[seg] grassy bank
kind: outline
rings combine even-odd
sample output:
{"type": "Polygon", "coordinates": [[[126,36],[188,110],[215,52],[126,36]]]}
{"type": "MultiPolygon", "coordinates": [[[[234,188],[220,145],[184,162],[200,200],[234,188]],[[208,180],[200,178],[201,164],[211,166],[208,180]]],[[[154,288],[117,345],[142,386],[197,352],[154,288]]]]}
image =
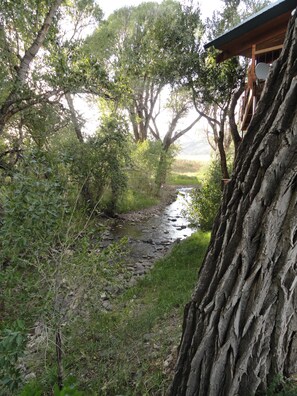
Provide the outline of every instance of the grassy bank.
{"type": "Polygon", "coordinates": [[[208,166],[208,162],[205,162],[196,160],[185,160],[176,158],[172,166],[171,172],[168,178],[168,184],[175,185],[196,185],[199,183],[199,179],[203,178],[203,176],[208,166]]]}
{"type": "Polygon", "coordinates": [[[72,329],[77,337],[71,338],[65,347],[65,364],[67,375],[73,374],[78,382],[78,388],[86,395],[163,395],[170,381],[172,368],[174,364],[175,352],[181,333],[181,328],[184,305],[189,299],[197,278],[197,272],[205,253],[209,240],[209,234],[198,232],[186,240],[174,246],[170,254],[162,260],[158,261],[153,269],[133,287],[113,301],[113,310],[109,312],[103,312],[91,318],[88,323],[78,323],[77,329],[72,329]]]}

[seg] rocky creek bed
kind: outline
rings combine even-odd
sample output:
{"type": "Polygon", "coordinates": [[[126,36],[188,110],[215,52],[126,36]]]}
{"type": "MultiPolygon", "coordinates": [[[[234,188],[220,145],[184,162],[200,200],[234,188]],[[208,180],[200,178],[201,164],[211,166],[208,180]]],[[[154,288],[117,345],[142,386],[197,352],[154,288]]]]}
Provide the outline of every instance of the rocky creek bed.
{"type": "Polygon", "coordinates": [[[102,307],[106,310],[113,310],[111,299],[114,295],[118,294],[124,289],[132,286],[151,269],[156,261],[164,256],[174,244],[191,235],[195,230],[190,225],[184,213],[192,187],[178,187],[167,192],[167,199],[161,204],[151,208],[136,212],[120,215],[115,219],[103,234],[100,248],[104,249],[110,244],[123,238],[127,238],[129,246],[129,254],[127,258],[126,276],[120,275],[121,279],[122,287],[107,287],[102,294],[102,307]]]}

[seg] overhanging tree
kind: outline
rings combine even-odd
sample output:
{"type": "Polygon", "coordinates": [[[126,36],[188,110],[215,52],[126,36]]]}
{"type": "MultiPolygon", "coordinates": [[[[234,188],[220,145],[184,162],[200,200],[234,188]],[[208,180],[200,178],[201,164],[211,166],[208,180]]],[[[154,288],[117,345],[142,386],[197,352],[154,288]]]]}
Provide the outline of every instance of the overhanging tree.
{"type": "MultiPolygon", "coordinates": [[[[102,14],[100,8],[91,0],[76,0],[72,2],[66,2],[62,0],[41,1],[37,2],[32,0],[11,2],[7,0],[3,0],[0,12],[0,45],[2,56],[0,62],[1,69],[0,76],[0,135],[16,130],[16,125],[22,119],[22,126],[27,126],[27,130],[31,132],[29,125],[32,117],[37,113],[41,119],[42,113],[46,114],[50,106],[56,117],[65,120],[65,110],[61,104],[61,98],[63,94],[84,93],[90,93],[98,95],[106,95],[107,83],[104,73],[99,63],[86,56],[82,49],[82,30],[92,23],[97,25],[102,14]]],[[[45,116],[43,124],[49,123],[45,116]]]]}
{"type": "Polygon", "coordinates": [[[199,279],[191,300],[185,310],[183,334],[174,378],[169,395],[208,395],[217,396],[250,395],[267,389],[268,384],[278,375],[289,376],[297,371],[297,319],[296,315],[297,301],[296,284],[297,234],[296,222],[297,210],[297,155],[297,22],[296,13],[291,20],[281,56],[274,64],[252,122],[240,147],[233,175],[225,190],[222,204],[212,232],[211,242],[199,275],[199,279]]]}

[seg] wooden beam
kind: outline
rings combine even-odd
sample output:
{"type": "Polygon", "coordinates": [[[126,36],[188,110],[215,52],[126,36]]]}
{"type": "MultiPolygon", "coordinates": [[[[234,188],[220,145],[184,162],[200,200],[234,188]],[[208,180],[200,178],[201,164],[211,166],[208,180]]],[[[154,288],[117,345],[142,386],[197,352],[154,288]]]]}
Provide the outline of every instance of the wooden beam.
{"type": "Polygon", "coordinates": [[[234,56],[241,55],[247,57],[251,57],[251,47],[254,42],[260,50],[282,44],[284,39],[287,28],[288,22],[291,15],[291,11],[278,17],[266,24],[250,31],[240,37],[238,37],[224,44],[217,48],[222,51],[217,62],[221,62],[230,58],[234,56]]]}
{"type": "Polygon", "coordinates": [[[263,54],[266,53],[270,52],[280,49],[284,48],[283,47],[282,43],[281,45],[278,45],[271,47],[259,50],[257,50],[255,51],[255,55],[263,54]]]}

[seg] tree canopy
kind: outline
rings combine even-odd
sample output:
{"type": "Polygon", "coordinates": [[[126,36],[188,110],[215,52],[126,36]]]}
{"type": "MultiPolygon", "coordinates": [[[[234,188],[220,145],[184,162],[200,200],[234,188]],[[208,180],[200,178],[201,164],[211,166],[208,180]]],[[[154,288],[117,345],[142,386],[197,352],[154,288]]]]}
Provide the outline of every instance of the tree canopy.
{"type": "Polygon", "coordinates": [[[110,77],[117,85],[120,91],[123,87],[121,104],[128,112],[133,128],[135,141],[145,141],[148,137],[150,129],[154,130],[153,118],[156,112],[161,91],[166,87],[172,87],[182,83],[185,78],[189,69],[195,69],[198,59],[198,55],[195,51],[196,45],[196,33],[201,23],[199,9],[186,11],[180,3],[172,0],[166,0],[160,4],[151,2],[143,3],[136,7],[125,7],[115,12],[99,28],[89,41],[90,53],[103,60],[110,77]]]}

